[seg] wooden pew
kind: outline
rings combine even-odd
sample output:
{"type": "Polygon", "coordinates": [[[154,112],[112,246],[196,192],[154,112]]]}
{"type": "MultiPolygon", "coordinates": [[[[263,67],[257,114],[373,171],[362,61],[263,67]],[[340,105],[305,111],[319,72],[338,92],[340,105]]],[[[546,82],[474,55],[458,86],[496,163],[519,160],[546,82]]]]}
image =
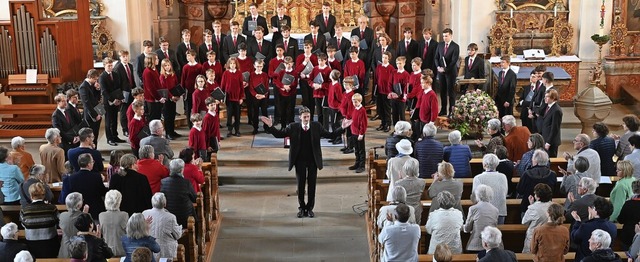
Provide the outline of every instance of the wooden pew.
{"type": "MultiPolygon", "coordinates": [[[[5,223],[12,222],[16,223],[17,224],[19,228],[23,228],[20,222],[20,214],[21,206],[19,205],[0,205],[0,207],[2,210],[4,218],[5,223]]],[[[57,208],[60,213],[63,212],[67,211],[67,209],[66,205],[56,205],[57,208]]]]}
{"type": "MultiPolygon", "coordinates": [[[[476,262],[477,254],[458,254],[454,255],[452,261],[457,262],[476,262]]],[[[523,262],[533,262],[533,254],[520,253],[516,253],[516,257],[518,261],[523,262]]],[[[419,255],[419,262],[428,262],[433,261],[433,255],[419,255]]],[[[565,255],[565,261],[570,262],[574,261],[575,256],[575,252],[570,252],[565,255]]],[[[621,258],[626,259],[626,255],[625,252],[616,252],[621,258]]],[[[625,261],[627,260],[622,260],[625,261]]]]}
{"type": "Polygon", "coordinates": [[[186,232],[184,232],[182,236],[177,242],[182,245],[186,250],[186,255],[185,262],[198,262],[198,246],[196,240],[195,223],[195,219],[192,215],[188,219],[186,232]]]}

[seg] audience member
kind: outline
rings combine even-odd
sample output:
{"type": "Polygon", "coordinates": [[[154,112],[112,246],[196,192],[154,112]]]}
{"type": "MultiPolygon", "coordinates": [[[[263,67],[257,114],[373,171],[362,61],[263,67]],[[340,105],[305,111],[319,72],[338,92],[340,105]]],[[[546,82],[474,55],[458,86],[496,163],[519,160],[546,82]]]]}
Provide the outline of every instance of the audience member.
{"type": "Polygon", "coordinates": [[[530,135],[527,141],[527,145],[530,150],[522,155],[521,160],[516,162],[515,168],[518,176],[522,176],[526,170],[530,168],[532,165],[531,163],[534,152],[539,149],[544,151],[544,145],[545,143],[543,138],[539,133],[535,133],[530,135]]]}
{"type": "Polygon", "coordinates": [[[505,115],[502,119],[503,128],[506,134],[504,138],[505,146],[508,152],[508,159],[515,162],[519,161],[524,153],[528,151],[527,143],[526,142],[529,138],[531,134],[528,128],[524,126],[517,126],[515,117],[512,115],[505,115]]]}
{"type": "Polygon", "coordinates": [[[481,149],[484,154],[490,153],[494,153],[496,146],[501,145],[505,146],[505,139],[501,132],[501,123],[499,119],[493,119],[489,120],[487,124],[487,130],[491,137],[489,141],[486,145],[479,139],[475,141],[476,145],[481,149]]]}
{"type": "Polygon", "coordinates": [[[83,240],[84,239],[78,237],[74,237],[70,242],[68,246],[69,251],[71,256],[71,262],[82,262],[87,261],[88,255],[88,251],[87,242],[83,240]]]}
{"type": "Polygon", "coordinates": [[[154,149],[154,153],[155,159],[161,159],[164,166],[168,167],[170,160],[174,157],[174,153],[169,144],[169,140],[164,137],[164,127],[161,120],[156,119],[149,122],[149,128],[151,135],[140,140],[140,146],[141,148],[146,145],[151,145],[154,149]]]}
{"type": "Polygon", "coordinates": [[[74,192],[67,195],[65,199],[65,204],[67,208],[67,211],[60,214],[59,219],[59,227],[62,233],[61,243],[57,258],[69,258],[71,255],[68,246],[72,237],[76,236],[78,232],[74,225],[75,219],[82,214],[88,212],[89,206],[87,205],[83,206],[83,197],[81,193],[74,192]]]}
{"type": "Polygon", "coordinates": [[[573,196],[579,196],[578,191],[578,185],[580,180],[585,177],[584,173],[589,167],[589,163],[587,159],[582,156],[578,156],[574,163],[574,167],[576,170],[575,174],[567,172],[561,169],[558,170],[563,174],[561,185],[560,188],[562,193],[567,195],[564,206],[566,211],[571,203],[569,200],[569,194],[573,194],[573,196]]]}
{"type": "Polygon", "coordinates": [[[420,164],[419,167],[419,178],[431,178],[433,174],[437,172],[437,166],[443,159],[443,144],[434,138],[437,132],[436,126],[432,123],[429,123],[423,126],[423,135],[422,140],[417,142],[415,147],[416,147],[415,155],[420,164]]]}
{"type": "Polygon", "coordinates": [[[38,164],[32,166],[29,170],[29,177],[25,181],[21,183],[20,188],[20,203],[23,207],[32,202],[31,198],[29,196],[28,190],[31,185],[39,182],[42,183],[45,189],[45,193],[44,200],[48,203],[52,203],[53,197],[53,193],[48,185],[45,181],[45,166],[38,164]]]}
{"type": "Polygon", "coordinates": [[[176,216],[177,221],[183,228],[187,227],[188,216],[195,216],[195,211],[192,204],[196,201],[196,194],[190,182],[184,178],[183,172],[184,170],[184,161],[181,159],[175,159],[170,162],[170,167],[171,175],[168,177],[161,180],[161,192],[165,194],[167,200],[166,209],[176,216]]]}
{"type": "Polygon", "coordinates": [[[57,224],[58,226],[58,211],[55,205],[44,202],[45,190],[44,185],[39,182],[29,186],[29,192],[32,203],[28,204],[21,209],[20,214],[20,220],[25,230],[25,238],[30,251],[35,258],[55,258],[60,245],[58,241],[57,224]]]}
{"type": "Polygon", "coordinates": [[[105,211],[103,198],[108,189],[104,185],[102,181],[101,174],[93,171],[94,161],[92,157],[89,153],[83,153],[78,158],[78,162],[80,170],[69,177],[63,184],[63,191],[66,186],[67,190],[64,192],[78,192],[82,194],[85,203],[91,207],[89,212],[92,216],[97,218],[101,212],[105,211]]]}
{"type": "Polygon", "coordinates": [[[163,258],[172,258],[177,257],[178,240],[182,235],[182,227],[177,223],[176,216],[165,209],[167,202],[167,200],[164,194],[161,192],[154,194],[151,200],[152,205],[152,209],[145,210],[142,214],[146,217],[151,218],[150,231],[150,236],[154,237],[161,248],[160,253],[156,256],[156,260],[163,258]]]}
{"type": "Polygon", "coordinates": [[[609,136],[609,128],[603,122],[598,122],[593,125],[593,135],[595,138],[590,142],[589,147],[597,152],[601,161],[600,170],[601,176],[612,176],[615,174],[616,170],[613,160],[614,155],[616,150],[615,140],[609,136]]]}
{"type": "Polygon", "coordinates": [[[1,191],[4,196],[4,205],[20,205],[20,184],[24,181],[24,177],[19,168],[15,165],[8,163],[9,153],[8,149],[6,147],[0,146],[0,181],[2,181],[1,191]]]}
{"type": "Polygon", "coordinates": [[[622,207],[627,200],[633,195],[632,183],[637,180],[633,176],[633,166],[629,161],[623,160],[617,163],[616,173],[619,180],[615,184],[614,188],[610,191],[610,200],[613,205],[613,212],[611,215],[610,220],[614,222],[617,221],[618,216],[622,207]]]}
{"type": "MultiPolygon", "coordinates": [[[[124,262],[132,262],[132,254],[137,248],[144,247],[148,248],[155,253],[159,253],[161,250],[160,246],[157,242],[154,237],[150,236],[149,231],[149,224],[152,222],[148,219],[145,220],[144,216],[140,213],[134,213],[129,219],[127,223],[126,231],[126,235],[122,237],[122,244],[125,251],[126,255],[124,262]]],[[[152,262],[156,262],[155,258],[152,255],[152,262]]]]}
{"type": "Polygon", "coordinates": [[[451,262],[453,258],[453,256],[451,250],[448,246],[447,244],[442,244],[442,243],[437,245],[433,256],[434,261],[441,262],[451,262]]]}
{"type": "Polygon", "coordinates": [[[527,209],[530,203],[526,200],[533,195],[534,187],[539,183],[543,183],[549,185],[550,188],[554,188],[557,178],[556,173],[548,168],[549,160],[547,153],[542,150],[536,150],[532,159],[532,167],[523,174],[517,186],[518,197],[522,199],[520,211],[524,213],[527,209]]]}
{"type": "Polygon", "coordinates": [[[517,262],[516,256],[513,251],[505,250],[501,248],[502,244],[502,234],[500,230],[495,227],[491,226],[487,226],[481,233],[482,244],[486,253],[483,257],[478,259],[478,262],[491,262],[495,261],[510,262],[517,262]]]}
{"type": "Polygon", "coordinates": [[[53,183],[62,181],[62,176],[65,172],[64,164],[65,162],[65,154],[64,150],[60,146],[61,142],[61,138],[60,131],[56,128],[48,128],[45,133],[45,137],[48,143],[44,144],[39,147],[39,152],[41,163],[45,166],[46,174],[46,179],[45,183],[53,183]]]}
{"type": "Polygon", "coordinates": [[[446,191],[444,191],[439,193],[434,201],[439,201],[440,208],[430,213],[425,227],[427,233],[431,235],[428,251],[428,254],[433,254],[437,245],[441,243],[447,244],[451,249],[453,254],[458,254],[462,253],[462,246],[460,232],[464,222],[462,212],[454,207],[456,199],[452,194],[446,191]]]}
{"type": "Polygon", "coordinates": [[[575,172],[574,161],[577,156],[583,156],[588,159],[589,165],[588,170],[584,172],[585,175],[593,179],[599,184],[601,175],[600,170],[601,160],[597,151],[590,148],[589,149],[590,139],[586,134],[578,134],[573,141],[574,149],[578,151],[574,156],[567,152],[566,151],[563,155],[568,162],[567,167],[567,171],[571,172],[575,172]]]}
{"type": "Polygon", "coordinates": [[[75,172],[79,171],[80,167],[78,163],[78,159],[81,154],[87,153],[91,154],[92,158],[97,161],[92,167],[91,171],[96,172],[100,172],[104,171],[103,159],[101,153],[95,149],[96,147],[94,143],[94,134],[92,128],[83,128],[78,131],[79,135],[80,143],[79,147],[73,148],[68,151],[68,159],[72,166],[75,172]]]}
{"type": "Polygon", "coordinates": [[[13,260],[15,262],[32,262],[34,261],[32,256],[30,252],[26,250],[24,250],[19,252],[18,252],[13,260]]]}
{"type": "Polygon", "coordinates": [[[126,256],[122,245],[122,238],[126,233],[126,227],[129,216],[126,212],[120,211],[120,207],[122,199],[122,194],[117,190],[109,190],[106,194],[104,204],[105,202],[106,211],[99,214],[100,232],[105,242],[112,249],[114,257],[119,257],[126,256]]]}
{"type": "MultiPolygon", "coordinates": [[[[474,177],[472,187],[472,191],[475,192],[476,188],[481,185],[486,185],[492,188],[494,195],[490,203],[499,209],[499,213],[498,224],[504,224],[504,221],[507,215],[506,198],[508,191],[508,183],[505,175],[495,171],[499,163],[499,158],[494,154],[490,153],[483,156],[483,164],[484,172],[474,177]]],[[[474,201],[475,195],[471,195],[471,199],[474,201]]]]}
{"type": "Polygon", "coordinates": [[[466,233],[471,233],[465,250],[476,252],[484,250],[482,243],[481,232],[488,226],[497,226],[498,220],[498,209],[490,203],[491,200],[494,194],[492,189],[486,185],[479,185],[473,193],[474,193],[477,203],[470,207],[466,221],[463,227],[463,231],[466,233]]]}
{"type": "Polygon", "coordinates": [[[405,177],[397,182],[395,186],[397,187],[399,186],[405,188],[407,196],[406,199],[406,204],[410,206],[414,207],[415,213],[415,217],[416,223],[421,224],[422,205],[420,201],[422,197],[425,187],[425,181],[417,177],[419,168],[419,162],[414,159],[410,159],[404,164],[403,169],[405,177]]]}
{"type": "Polygon", "coordinates": [[[140,148],[139,153],[140,158],[137,162],[138,172],[146,176],[150,185],[152,194],[154,194],[160,191],[160,181],[164,178],[169,177],[169,169],[160,162],[154,159],[155,155],[153,146],[149,145],[145,145],[140,148]]]}
{"type": "Polygon", "coordinates": [[[636,135],[634,134],[628,139],[632,152],[626,156],[625,155],[624,160],[627,160],[631,162],[634,168],[634,172],[633,176],[637,179],[640,179],[640,135],[636,135]]]}
{"type": "Polygon", "coordinates": [[[499,163],[497,167],[496,166],[496,171],[505,175],[507,179],[508,187],[508,197],[511,197],[514,193],[516,187],[512,180],[515,170],[515,163],[508,158],[508,149],[504,146],[500,145],[496,146],[495,153],[499,159],[499,163]]]}
{"type": "Polygon", "coordinates": [[[458,178],[472,177],[470,162],[472,158],[471,150],[468,145],[461,144],[461,133],[457,130],[453,131],[448,134],[448,139],[451,144],[452,145],[444,147],[443,154],[443,160],[452,164],[456,174],[455,177],[458,178]]]}
{"type": "Polygon", "coordinates": [[[598,196],[594,194],[598,185],[596,181],[589,177],[584,177],[579,180],[577,188],[578,195],[573,195],[572,193],[568,193],[567,198],[570,206],[566,210],[565,215],[565,219],[569,222],[573,223],[574,221],[572,214],[573,211],[576,211],[581,220],[588,220],[589,216],[588,207],[592,206],[594,201],[598,196]]]}
{"type": "Polygon", "coordinates": [[[398,121],[395,125],[393,135],[386,138],[385,145],[385,153],[387,162],[398,154],[397,148],[396,144],[401,141],[407,139],[411,144],[412,149],[414,144],[411,139],[412,131],[411,124],[406,121],[398,121]]]}
{"type": "Polygon", "coordinates": [[[591,234],[589,241],[589,249],[592,251],[591,255],[587,256],[582,259],[582,262],[620,262],[622,261],[619,255],[614,252],[610,247],[612,240],[611,236],[607,232],[600,229],[595,229],[591,234]]]}
{"type": "MultiPolygon", "coordinates": [[[[429,198],[434,199],[440,192],[447,191],[453,195],[456,199],[454,207],[462,212],[462,207],[460,201],[462,196],[463,188],[463,182],[454,178],[455,171],[451,163],[443,162],[438,164],[438,172],[434,176],[433,183],[429,186],[428,190],[429,198]]],[[[429,211],[430,213],[439,208],[439,205],[437,201],[432,201],[429,211]]]]}
{"type": "Polygon", "coordinates": [[[401,203],[395,209],[397,215],[397,219],[393,216],[389,217],[392,222],[392,224],[383,228],[378,238],[379,243],[384,246],[384,252],[380,260],[384,262],[391,261],[417,261],[418,257],[418,244],[420,237],[420,226],[408,222],[411,212],[409,206],[401,203]]]}
{"type": "MultiPolygon", "coordinates": [[[[564,255],[568,253],[570,245],[570,240],[569,231],[566,227],[562,225],[564,221],[564,211],[562,206],[556,203],[552,203],[547,209],[548,217],[548,223],[541,225],[534,230],[530,247],[531,253],[534,254],[534,261],[564,261],[564,255]]],[[[575,261],[580,261],[577,257],[575,261]]]]}
{"type": "Polygon", "coordinates": [[[131,261],[134,262],[152,262],[153,260],[153,254],[149,248],[144,247],[140,247],[135,249],[131,256],[131,261]]]}
{"type": "Polygon", "coordinates": [[[590,205],[588,209],[589,215],[589,220],[583,222],[574,210],[571,214],[576,222],[573,225],[571,231],[571,241],[580,247],[576,250],[575,261],[581,261],[584,257],[589,256],[592,252],[589,248],[589,240],[592,232],[597,229],[601,229],[609,233],[612,238],[617,237],[617,229],[615,224],[608,220],[608,219],[612,213],[613,206],[607,199],[598,196],[591,207],[590,205]]]}
{"type": "MultiPolygon", "coordinates": [[[[386,175],[389,180],[389,188],[387,192],[392,192],[396,182],[404,178],[403,171],[403,167],[406,162],[410,159],[415,159],[410,155],[413,153],[413,149],[412,144],[409,139],[402,139],[393,146],[396,148],[396,155],[393,157],[387,160],[387,166],[386,175]]],[[[391,194],[387,193],[386,200],[390,202],[392,198],[391,194]]]]}
{"type": "MultiPolygon", "coordinates": [[[[388,219],[395,217],[397,220],[397,214],[395,210],[399,204],[406,204],[406,198],[407,196],[406,191],[403,187],[399,186],[400,187],[395,187],[392,193],[392,199],[389,203],[389,205],[383,206],[380,208],[376,222],[379,228],[382,228],[387,225],[393,224],[393,219],[388,219]]],[[[415,210],[413,206],[409,206],[411,214],[407,223],[416,224],[415,217],[415,210]]]]}
{"type": "Polygon", "coordinates": [[[113,176],[109,184],[109,189],[113,190],[117,190],[121,193],[123,201],[119,209],[129,214],[139,213],[151,207],[150,205],[152,193],[147,176],[144,175],[135,170],[140,168],[136,165],[137,159],[133,154],[125,154],[120,160],[121,169],[119,173],[113,176]]]}
{"type": "Polygon", "coordinates": [[[558,148],[561,142],[561,126],[563,115],[562,110],[557,102],[559,98],[558,92],[552,88],[554,84],[550,83],[554,75],[550,72],[545,72],[542,79],[546,82],[545,86],[548,91],[544,95],[544,101],[539,109],[538,118],[538,129],[542,135],[545,141],[545,147],[550,157],[557,157],[558,153],[558,148]]]}
{"type": "Polygon", "coordinates": [[[120,163],[120,159],[124,154],[124,152],[120,150],[113,150],[110,152],[110,156],[109,165],[106,172],[107,172],[107,177],[105,182],[109,182],[110,183],[112,176],[116,175],[120,172],[122,168],[120,163]]]}
{"type": "Polygon", "coordinates": [[[522,225],[528,225],[522,253],[530,253],[530,245],[534,230],[539,226],[549,221],[549,219],[547,211],[552,202],[553,193],[551,187],[544,183],[540,183],[535,186],[533,193],[535,193],[526,200],[530,203],[522,219],[522,225]]]}
{"type": "Polygon", "coordinates": [[[179,158],[183,160],[185,164],[184,173],[184,178],[188,180],[191,184],[195,192],[197,193],[202,191],[200,185],[204,184],[205,180],[204,173],[203,175],[201,164],[202,166],[202,158],[196,158],[195,151],[191,148],[185,148],[179,153],[179,158]]]}
{"type": "Polygon", "coordinates": [[[629,146],[629,138],[633,135],[640,135],[638,131],[640,124],[640,120],[637,116],[633,115],[627,115],[622,118],[623,125],[622,123],[623,130],[626,132],[621,136],[613,134],[609,135],[615,140],[616,144],[616,156],[620,159],[624,159],[627,155],[631,154],[632,150],[629,146]]]}
{"type": "Polygon", "coordinates": [[[28,250],[27,245],[23,243],[18,240],[18,227],[15,223],[11,222],[6,224],[0,229],[0,233],[2,236],[2,242],[0,242],[0,257],[7,260],[16,256],[16,254],[22,250],[28,250]]]}
{"type": "Polygon", "coordinates": [[[637,180],[632,182],[633,196],[626,201],[622,207],[618,217],[617,222],[623,224],[621,232],[620,239],[625,246],[631,246],[635,233],[635,227],[640,221],[640,181],[637,180]]]}
{"type": "Polygon", "coordinates": [[[27,179],[29,175],[29,170],[35,163],[31,154],[25,150],[25,146],[26,140],[20,136],[16,136],[11,139],[11,146],[13,150],[12,153],[15,153],[21,160],[19,166],[20,170],[24,177],[24,179],[27,179]]]}
{"type": "Polygon", "coordinates": [[[100,230],[95,227],[94,221],[90,214],[83,213],[78,216],[74,222],[74,225],[78,231],[78,237],[82,239],[87,243],[87,247],[88,253],[86,261],[89,262],[100,262],[104,261],[109,258],[113,257],[113,251],[101,237],[100,230]]]}

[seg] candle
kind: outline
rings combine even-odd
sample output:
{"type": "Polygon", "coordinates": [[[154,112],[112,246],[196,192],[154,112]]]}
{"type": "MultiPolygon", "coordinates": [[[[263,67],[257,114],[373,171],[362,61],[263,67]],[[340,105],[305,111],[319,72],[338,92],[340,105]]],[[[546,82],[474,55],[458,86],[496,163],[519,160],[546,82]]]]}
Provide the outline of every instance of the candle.
{"type": "Polygon", "coordinates": [[[601,26],[599,30],[599,35],[601,36],[605,35],[604,30],[603,26],[602,28],[601,26]]]}
{"type": "Polygon", "coordinates": [[[511,8],[510,11],[510,18],[513,18],[513,8],[511,8]]]}
{"type": "Polygon", "coordinates": [[[554,17],[558,16],[557,15],[557,6],[554,6],[554,17]]]}

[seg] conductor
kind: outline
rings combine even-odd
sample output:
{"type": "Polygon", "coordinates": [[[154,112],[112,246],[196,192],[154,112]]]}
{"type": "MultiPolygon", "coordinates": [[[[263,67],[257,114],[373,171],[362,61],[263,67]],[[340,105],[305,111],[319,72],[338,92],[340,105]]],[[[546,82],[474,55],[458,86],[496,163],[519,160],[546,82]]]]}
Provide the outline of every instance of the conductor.
{"type": "Polygon", "coordinates": [[[303,106],[299,111],[301,123],[290,123],[285,129],[281,130],[273,127],[271,119],[263,116],[261,119],[269,128],[270,133],[277,138],[290,137],[289,164],[289,172],[295,166],[296,177],[297,181],[297,190],[299,206],[297,216],[298,218],[307,217],[313,218],[315,215],[313,211],[315,200],[317,170],[323,168],[322,157],[322,153],[320,145],[320,138],[333,138],[337,137],[343,133],[343,129],[350,125],[350,121],[343,121],[342,127],[330,132],[324,129],[321,123],[311,120],[310,110],[303,106]],[[306,203],[304,198],[305,194],[305,186],[308,182],[308,199],[306,203]]]}

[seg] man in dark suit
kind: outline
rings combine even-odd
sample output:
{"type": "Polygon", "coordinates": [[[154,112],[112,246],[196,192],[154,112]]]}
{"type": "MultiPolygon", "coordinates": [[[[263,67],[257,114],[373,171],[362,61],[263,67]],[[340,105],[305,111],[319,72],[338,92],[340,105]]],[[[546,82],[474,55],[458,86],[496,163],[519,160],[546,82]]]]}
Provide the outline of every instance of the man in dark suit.
{"type": "Polygon", "coordinates": [[[253,28],[249,29],[249,21],[255,22],[256,27],[258,26],[262,26],[262,28],[268,28],[268,26],[266,20],[267,19],[260,15],[259,16],[257,4],[253,1],[249,6],[250,15],[246,17],[245,17],[242,28],[242,34],[244,34],[249,39],[254,37],[253,33],[254,29],[253,28]]]}
{"type": "Polygon", "coordinates": [[[52,126],[56,128],[60,131],[60,135],[62,140],[61,147],[65,153],[65,157],[66,159],[66,154],[73,144],[77,143],[79,140],[77,135],[73,129],[74,125],[74,121],[71,115],[71,110],[67,110],[67,97],[63,94],[57,94],[54,99],[57,105],[56,110],[52,114],[52,126]]]}
{"type": "Polygon", "coordinates": [[[331,14],[331,6],[329,2],[324,2],[322,6],[322,13],[317,15],[314,20],[319,28],[319,30],[318,30],[320,34],[324,34],[329,31],[331,37],[334,37],[335,33],[336,17],[331,14]]]}
{"type": "Polygon", "coordinates": [[[506,115],[513,115],[513,103],[515,92],[517,77],[514,71],[510,69],[510,56],[502,56],[501,58],[500,65],[502,69],[498,75],[498,88],[494,98],[499,113],[499,117],[501,118],[506,115]]]}
{"type": "Polygon", "coordinates": [[[171,61],[173,68],[177,78],[180,79],[180,74],[182,67],[180,67],[177,58],[176,52],[172,49],[169,49],[170,45],[167,39],[163,37],[159,37],[160,46],[159,44],[160,48],[155,51],[158,57],[158,65],[156,65],[156,69],[159,74],[161,71],[161,61],[167,58],[171,61]]]}
{"type": "Polygon", "coordinates": [[[144,61],[146,56],[147,56],[153,52],[152,50],[153,46],[153,42],[149,40],[144,40],[143,43],[143,52],[139,55],[137,56],[136,61],[136,74],[138,77],[138,86],[142,87],[143,86],[142,75],[145,68],[144,61]]]}
{"type": "Polygon", "coordinates": [[[422,59],[422,64],[421,69],[431,69],[435,75],[437,71],[435,64],[435,55],[438,43],[432,37],[432,32],[430,28],[426,28],[422,30],[423,39],[418,42],[418,49],[419,55],[422,59]]]}
{"type": "MultiPolygon", "coordinates": [[[[275,54],[275,43],[278,43],[282,38],[282,26],[291,26],[291,18],[285,14],[286,8],[284,4],[278,2],[276,10],[276,15],[272,16],[270,20],[271,24],[271,30],[273,34],[271,41],[274,44],[273,51],[275,54]]],[[[267,33],[269,32],[264,32],[267,33]]]]}
{"type": "Polygon", "coordinates": [[[271,118],[261,117],[261,119],[269,128],[270,132],[274,137],[279,138],[289,137],[290,144],[289,157],[289,171],[295,166],[297,182],[297,189],[299,206],[297,215],[298,219],[304,216],[312,217],[316,216],[313,211],[315,201],[316,181],[317,177],[317,170],[323,168],[322,157],[322,150],[320,146],[320,138],[335,138],[341,135],[346,124],[343,124],[343,128],[339,128],[331,132],[326,131],[320,122],[311,121],[310,109],[303,106],[299,111],[301,122],[290,123],[285,129],[281,130],[273,127],[271,118]],[[308,182],[308,198],[306,204],[304,200],[305,190],[305,186],[308,182]]]}
{"type": "MultiPolygon", "coordinates": [[[[477,55],[478,46],[474,43],[469,44],[467,49],[468,55],[465,59],[464,64],[464,79],[485,79],[485,70],[484,59],[480,56],[477,55]]],[[[465,93],[469,85],[461,86],[461,93],[465,93]]],[[[478,89],[479,85],[470,85],[478,89]]]]}
{"type": "Polygon", "coordinates": [[[225,62],[234,54],[238,54],[238,50],[237,48],[240,43],[245,43],[246,39],[241,35],[239,33],[239,25],[237,21],[233,21],[230,28],[231,30],[231,34],[226,36],[223,42],[222,47],[222,57],[225,62]]]}
{"type": "MultiPolygon", "coordinates": [[[[208,61],[207,54],[207,52],[212,50],[215,51],[219,48],[217,48],[217,43],[213,41],[213,34],[210,29],[205,29],[203,35],[204,41],[198,48],[198,62],[203,63],[208,61]]],[[[218,52],[216,52],[216,55],[218,55],[218,52]]]]}
{"type": "MultiPolygon", "coordinates": [[[[254,38],[247,40],[247,56],[252,57],[256,57],[256,54],[259,53],[266,57],[263,60],[267,65],[273,56],[271,42],[264,39],[264,31],[265,29],[258,25],[254,33],[254,38]]],[[[268,72],[268,67],[264,65],[263,72],[268,72]]]]}
{"type": "Polygon", "coordinates": [[[532,70],[530,76],[530,84],[522,87],[522,91],[519,97],[520,114],[520,118],[523,126],[527,127],[532,134],[535,133],[536,128],[532,118],[530,118],[529,110],[532,106],[533,100],[536,90],[537,75],[535,71],[536,70],[532,70]]]}
{"type": "Polygon", "coordinates": [[[407,62],[404,67],[407,72],[412,72],[411,64],[411,60],[418,55],[419,48],[418,47],[418,42],[412,39],[412,30],[409,26],[403,30],[404,39],[400,40],[397,45],[395,57],[396,58],[400,56],[404,56],[407,62]]]}
{"type": "MultiPolygon", "coordinates": [[[[188,63],[186,56],[187,51],[192,49],[198,51],[198,49],[196,45],[190,41],[191,34],[189,30],[190,29],[183,29],[181,33],[182,37],[182,41],[177,45],[176,54],[177,61],[179,66],[179,68],[183,68],[184,65],[188,63]]],[[[198,56],[196,53],[196,58],[197,60],[198,56]]],[[[158,72],[160,72],[159,69],[158,72]]]]}
{"type": "Polygon", "coordinates": [[[75,192],[81,193],[83,198],[84,203],[90,206],[89,212],[93,217],[97,217],[100,213],[105,211],[104,201],[102,199],[108,190],[103,184],[101,176],[99,172],[91,171],[94,167],[95,161],[103,161],[100,159],[94,159],[90,153],[84,153],[79,155],[77,160],[80,170],[71,175],[64,183],[68,193],[75,192]]]}
{"type": "Polygon", "coordinates": [[[438,74],[438,78],[440,82],[440,87],[441,108],[439,116],[444,116],[448,115],[448,111],[454,106],[455,101],[454,86],[458,72],[459,48],[458,44],[451,40],[453,32],[450,28],[445,28],[443,31],[443,42],[438,43],[434,59],[438,74]]]}
{"type": "Polygon", "coordinates": [[[129,61],[129,52],[125,50],[119,51],[120,62],[115,65],[114,70],[117,74],[121,76],[121,86],[122,90],[125,94],[120,107],[120,122],[123,133],[125,137],[128,137],[128,121],[126,115],[127,110],[130,104],[133,100],[133,96],[131,94],[132,89],[136,87],[132,70],[133,68],[132,64],[129,61]]]}
{"type": "MultiPolygon", "coordinates": [[[[70,114],[71,120],[74,126],[74,136],[78,136],[77,131],[84,127],[88,127],[88,123],[83,120],[83,116],[80,112],[78,108],[79,98],[79,92],[75,89],[70,89],[66,91],[67,103],[66,109],[70,114]]],[[[81,144],[79,140],[73,139],[73,141],[69,148],[69,149],[77,147],[81,144]]],[[[68,160],[66,154],[65,156],[66,160],[68,160]]]]}
{"type": "Polygon", "coordinates": [[[284,56],[286,57],[287,56],[291,57],[295,60],[300,53],[299,46],[297,39],[290,37],[290,26],[286,25],[288,26],[282,26],[281,30],[283,38],[279,40],[276,43],[276,45],[282,44],[284,47],[284,52],[285,50],[284,56]]]}
{"type": "Polygon", "coordinates": [[[96,112],[95,108],[101,100],[100,87],[98,80],[100,73],[94,69],[90,69],[88,72],[86,77],[79,87],[78,90],[83,106],[83,119],[89,126],[93,131],[94,136],[93,141],[96,148],[98,144],[99,131],[101,123],[102,117],[98,112],[96,112]]]}
{"type": "Polygon", "coordinates": [[[491,262],[495,261],[506,262],[517,262],[516,254],[512,251],[506,250],[500,247],[502,244],[502,234],[500,230],[492,226],[488,226],[484,228],[481,234],[482,242],[482,246],[485,248],[486,252],[484,256],[477,261],[482,262],[491,262]]]}
{"type": "Polygon", "coordinates": [[[223,60],[221,53],[223,49],[222,45],[223,45],[226,35],[222,33],[221,32],[221,23],[218,19],[212,23],[212,24],[214,32],[213,31],[212,41],[216,43],[216,45],[214,45],[214,49],[216,53],[216,57],[222,64],[223,69],[225,64],[226,60],[223,60]]]}
{"type": "Polygon", "coordinates": [[[581,218],[581,221],[585,221],[589,220],[589,213],[588,208],[593,206],[594,201],[599,197],[595,193],[597,188],[599,184],[598,182],[589,177],[582,177],[578,182],[577,188],[578,196],[574,196],[573,194],[568,195],[568,199],[565,203],[565,216],[566,222],[570,223],[574,223],[576,221],[572,215],[572,211],[576,211],[578,216],[581,218]]]}
{"type": "Polygon", "coordinates": [[[113,66],[114,60],[107,56],[103,61],[105,71],[100,76],[98,82],[100,84],[101,92],[103,98],[102,100],[105,110],[105,134],[109,145],[116,146],[118,142],[123,143],[127,141],[118,138],[117,127],[118,114],[122,101],[122,91],[121,86],[122,80],[120,75],[113,71],[114,65],[113,66]]]}
{"type": "Polygon", "coordinates": [[[316,21],[310,21],[309,24],[310,29],[310,33],[305,36],[304,38],[304,42],[310,41],[309,42],[313,43],[312,52],[312,53],[316,53],[318,50],[321,52],[326,54],[326,39],[324,35],[320,33],[319,32],[319,27],[316,21]]]}
{"type": "Polygon", "coordinates": [[[543,115],[542,116],[543,122],[541,130],[545,143],[545,148],[548,152],[550,157],[557,157],[558,151],[558,147],[561,142],[561,126],[563,114],[562,110],[558,104],[556,103],[558,99],[558,93],[556,90],[552,89],[545,94],[545,100],[547,107],[543,115]]]}
{"type": "Polygon", "coordinates": [[[546,72],[542,74],[539,80],[540,84],[535,93],[534,98],[535,104],[532,109],[535,114],[535,124],[538,132],[542,132],[542,125],[543,121],[542,117],[546,110],[547,104],[544,98],[547,93],[551,90],[555,88],[553,84],[554,78],[554,74],[551,72],[546,72]]]}
{"type": "Polygon", "coordinates": [[[337,51],[340,51],[343,58],[344,58],[343,61],[349,59],[349,47],[351,47],[351,44],[350,39],[345,38],[343,35],[343,28],[341,24],[336,24],[335,29],[335,36],[328,41],[330,45],[331,44],[337,48],[337,51]]]}
{"type": "MultiPolygon", "coordinates": [[[[396,53],[394,49],[390,46],[391,41],[389,36],[385,33],[378,37],[380,45],[375,47],[374,48],[371,58],[370,62],[372,69],[374,72],[378,65],[382,64],[382,55],[383,53],[389,51],[392,55],[396,53]]],[[[395,67],[395,58],[397,57],[390,57],[390,59],[389,63],[395,67]]],[[[375,75],[374,78],[375,80],[375,75]]]]}

